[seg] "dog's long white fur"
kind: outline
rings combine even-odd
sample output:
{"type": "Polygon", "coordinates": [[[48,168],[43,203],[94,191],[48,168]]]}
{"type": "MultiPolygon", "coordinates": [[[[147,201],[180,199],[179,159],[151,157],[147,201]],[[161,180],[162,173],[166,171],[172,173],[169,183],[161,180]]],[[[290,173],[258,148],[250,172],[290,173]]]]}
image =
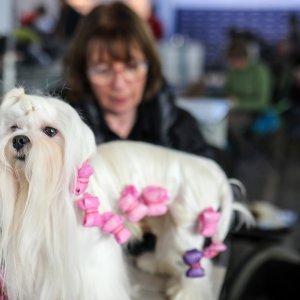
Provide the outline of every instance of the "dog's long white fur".
{"type": "Polygon", "coordinates": [[[81,226],[80,213],[74,208],[74,198],[69,189],[76,178],[77,167],[95,151],[95,141],[91,132],[73,109],[61,101],[41,97],[24,95],[23,89],[16,89],[7,94],[0,110],[0,149],[1,153],[0,170],[0,224],[1,228],[0,253],[4,283],[9,299],[24,299],[74,300],[95,299],[129,299],[127,278],[121,250],[112,237],[102,236],[96,228],[85,228],[81,226]],[[12,145],[13,136],[23,134],[29,137],[31,143],[25,162],[15,160],[12,145]],[[59,135],[50,139],[42,130],[46,125],[59,129],[59,135]],[[35,108],[28,114],[28,104],[35,108]],[[11,126],[18,126],[18,130],[11,132],[11,126]]]}
{"type": "Polygon", "coordinates": [[[94,169],[88,191],[100,198],[100,212],[112,210],[118,213],[118,202],[122,189],[129,184],[133,184],[140,190],[149,185],[156,185],[166,188],[170,194],[168,214],[162,217],[148,218],[141,224],[127,224],[135,238],[140,237],[145,226],[157,235],[157,243],[155,253],[139,257],[138,265],[147,271],[170,274],[171,278],[166,292],[172,300],[213,300],[212,279],[210,275],[212,262],[204,258],[202,264],[206,271],[206,276],[198,279],[187,279],[184,275],[186,267],[182,262],[182,254],[186,251],[195,248],[203,249],[204,237],[195,232],[196,218],[203,209],[210,207],[221,211],[221,218],[215,236],[211,239],[222,243],[228,233],[233,211],[235,207],[229,182],[225,175],[218,165],[211,160],[173,150],[137,142],[114,142],[101,145],[97,150],[93,134],[80,118],[73,108],[60,100],[39,96],[26,95],[23,89],[14,89],[5,96],[0,109],[0,223],[1,230],[0,243],[0,257],[2,274],[6,291],[10,300],[19,299],[125,300],[130,299],[126,269],[121,247],[114,241],[113,237],[102,234],[98,228],[84,228],[81,224],[82,213],[74,206],[75,197],[70,190],[76,179],[77,169],[87,158],[94,169]],[[30,140],[30,144],[25,146],[25,161],[18,160],[12,145],[13,136],[26,135],[30,140]],[[51,138],[42,131],[47,125],[58,129],[59,133],[51,138]]]}

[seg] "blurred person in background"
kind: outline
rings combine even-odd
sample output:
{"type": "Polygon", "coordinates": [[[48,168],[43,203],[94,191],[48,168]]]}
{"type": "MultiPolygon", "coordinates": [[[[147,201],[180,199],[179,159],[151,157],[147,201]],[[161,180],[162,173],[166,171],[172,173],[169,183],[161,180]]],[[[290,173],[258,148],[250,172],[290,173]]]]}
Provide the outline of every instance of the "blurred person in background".
{"type": "Polygon", "coordinates": [[[57,37],[63,42],[68,43],[69,41],[72,37],[81,19],[82,15],[79,11],[78,11],[72,6],[71,6],[67,0],[60,0],[60,12],[57,23],[55,32],[57,37]]]}
{"type": "Polygon", "coordinates": [[[160,40],[163,39],[164,35],[164,29],[162,24],[156,13],[156,10],[154,5],[153,4],[149,18],[148,16],[147,21],[151,29],[156,40],[160,40]]]}
{"type": "Polygon", "coordinates": [[[156,40],[161,40],[164,36],[164,29],[161,21],[157,15],[156,10],[155,2],[152,0],[125,0],[125,3],[132,9],[143,19],[147,22],[156,40]]]}
{"type": "Polygon", "coordinates": [[[293,61],[295,64],[299,60],[300,54],[300,26],[298,17],[300,17],[295,13],[290,13],[290,15],[288,17],[288,39],[290,42],[292,46],[292,55],[293,61]]]}
{"type": "Polygon", "coordinates": [[[53,36],[56,24],[56,20],[49,13],[47,9],[44,5],[39,5],[34,7],[32,11],[25,12],[21,15],[20,20],[20,25],[15,31],[16,48],[20,62],[26,64],[39,64],[45,66],[49,65],[52,61],[55,55],[55,45],[53,41],[53,36]]]}
{"type": "Polygon", "coordinates": [[[274,105],[282,105],[283,101],[288,102],[289,98],[290,91],[293,80],[293,47],[288,39],[280,39],[275,46],[273,55],[270,56],[269,62],[269,66],[272,73],[272,93],[271,100],[274,105]]]}
{"type": "Polygon", "coordinates": [[[262,62],[258,60],[250,60],[248,55],[246,43],[239,41],[233,42],[228,46],[227,53],[228,69],[225,75],[225,84],[224,89],[225,95],[231,99],[233,105],[233,109],[230,115],[230,125],[238,128],[242,131],[247,130],[259,114],[269,108],[271,97],[271,75],[267,66],[262,62]]]}
{"type": "Polygon", "coordinates": [[[291,84],[289,91],[288,98],[290,106],[285,115],[287,128],[287,132],[291,137],[298,138],[300,137],[300,57],[298,60],[294,62],[292,77],[291,84]]]}
{"type": "MultiPolygon", "coordinates": [[[[126,4],[119,2],[113,2],[95,7],[90,13],[83,18],[74,36],[66,55],[65,65],[67,85],[64,97],[69,103],[75,107],[95,134],[97,144],[117,140],[127,140],[142,141],[208,157],[218,161],[224,169],[223,152],[207,144],[200,132],[198,123],[191,115],[175,106],[174,97],[164,80],[154,38],[145,20],[140,17],[126,4]]],[[[153,235],[149,234],[145,238],[140,249],[137,245],[131,252],[137,253],[145,249],[153,248],[154,240],[153,235]]]]}

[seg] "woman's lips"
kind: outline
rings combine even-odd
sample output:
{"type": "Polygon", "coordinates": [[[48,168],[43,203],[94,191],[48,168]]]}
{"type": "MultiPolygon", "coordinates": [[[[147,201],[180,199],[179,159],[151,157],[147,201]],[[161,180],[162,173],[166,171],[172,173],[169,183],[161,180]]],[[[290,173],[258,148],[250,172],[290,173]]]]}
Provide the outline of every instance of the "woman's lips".
{"type": "Polygon", "coordinates": [[[119,104],[123,104],[127,102],[128,101],[127,98],[118,97],[116,98],[112,98],[112,101],[115,103],[119,104]]]}

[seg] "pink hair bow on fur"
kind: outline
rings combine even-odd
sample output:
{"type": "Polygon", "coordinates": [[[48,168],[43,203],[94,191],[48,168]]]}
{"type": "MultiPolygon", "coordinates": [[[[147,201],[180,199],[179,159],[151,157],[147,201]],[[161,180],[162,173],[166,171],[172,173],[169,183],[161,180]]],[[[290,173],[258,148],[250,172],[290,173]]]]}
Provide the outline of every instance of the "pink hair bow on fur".
{"type": "Polygon", "coordinates": [[[127,215],[129,221],[134,222],[138,222],[146,216],[159,216],[164,214],[169,210],[165,202],[167,201],[169,197],[166,189],[159,187],[153,186],[149,186],[144,189],[139,196],[138,191],[134,185],[129,185],[124,188],[121,195],[119,206],[121,211],[127,215]]]}
{"type": "Polygon", "coordinates": [[[113,234],[116,240],[120,245],[128,241],[131,235],[131,234],[127,228],[123,226],[124,218],[111,212],[107,212],[101,215],[100,215],[98,210],[99,206],[99,201],[97,197],[92,195],[86,192],[81,199],[77,200],[76,204],[80,209],[84,211],[84,215],[82,225],[86,227],[98,227],[105,233],[113,234]]]}
{"type": "Polygon", "coordinates": [[[88,161],[85,161],[82,166],[78,169],[77,176],[76,184],[74,188],[73,187],[73,192],[76,196],[80,195],[87,189],[89,182],[89,178],[93,173],[93,168],[90,166],[88,161]]]}
{"type": "Polygon", "coordinates": [[[140,197],[142,203],[144,203],[148,208],[147,216],[158,216],[163,215],[168,211],[168,207],[166,203],[166,202],[169,198],[168,192],[165,188],[154,186],[149,186],[145,188],[144,188],[140,197]]]}
{"type": "Polygon", "coordinates": [[[220,212],[215,211],[212,207],[211,207],[204,209],[199,215],[197,220],[199,233],[206,237],[211,237],[215,234],[217,227],[217,225],[221,215],[220,212]]]}
{"type": "Polygon", "coordinates": [[[221,252],[225,251],[227,248],[225,244],[217,242],[212,242],[209,246],[205,248],[203,252],[203,256],[207,258],[213,258],[219,254],[221,252]]]}
{"type": "Polygon", "coordinates": [[[100,215],[98,211],[99,203],[98,197],[92,195],[88,193],[85,193],[81,199],[77,200],[77,207],[84,211],[84,215],[82,223],[83,226],[88,227],[102,227],[103,223],[102,217],[100,215]]]}
{"type": "Polygon", "coordinates": [[[0,272],[0,300],[8,300],[8,298],[5,293],[4,281],[3,278],[2,272],[0,272]]]}
{"type": "Polygon", "coordinates": [[[126,214],[127,214],[128,220],[132,222],[137,222],[144,218],[147,214],[148,212],[148,208],[146,205],[139,201],[139,198],[138,191],[135,186],[131,185],[125,187],[121,194],[121,196],[119,206],[120,210],[126,214]]]}
{"type": "Polygon", "coordinates": [[[125,227],[123,226],[124,218],[121,216],[117,215],[112,212],[107,212],[102,215],[102,219],[103,223],[101,227],[101,228],[104,233],[108,233],[113,234],[116,240],[119,244],[123,244],[127,242],[130,239],[131,235],[130,231],[125,227]]]}

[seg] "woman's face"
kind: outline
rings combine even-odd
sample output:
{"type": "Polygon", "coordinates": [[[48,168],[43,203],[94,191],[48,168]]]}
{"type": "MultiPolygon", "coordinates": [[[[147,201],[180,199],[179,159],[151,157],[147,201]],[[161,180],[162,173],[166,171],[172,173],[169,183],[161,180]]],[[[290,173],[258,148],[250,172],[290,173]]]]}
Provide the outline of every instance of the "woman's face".
{"type": "Polygon", "coordinates": [[[99,105],[105,113],[108,113],[116,115],[121,115],[135,112],[142,99],[147,78],[147,74],[148,66],[144,55],[138,48],[133,48],[131,51],[132,60],[128,63],[121,61],[114,61],[109,57],[108,53],[104,53],[99,60],[99,50],[97,46],[89,51],[88,60],[88,67],[87,74],[90,85],[99,105]]]}

